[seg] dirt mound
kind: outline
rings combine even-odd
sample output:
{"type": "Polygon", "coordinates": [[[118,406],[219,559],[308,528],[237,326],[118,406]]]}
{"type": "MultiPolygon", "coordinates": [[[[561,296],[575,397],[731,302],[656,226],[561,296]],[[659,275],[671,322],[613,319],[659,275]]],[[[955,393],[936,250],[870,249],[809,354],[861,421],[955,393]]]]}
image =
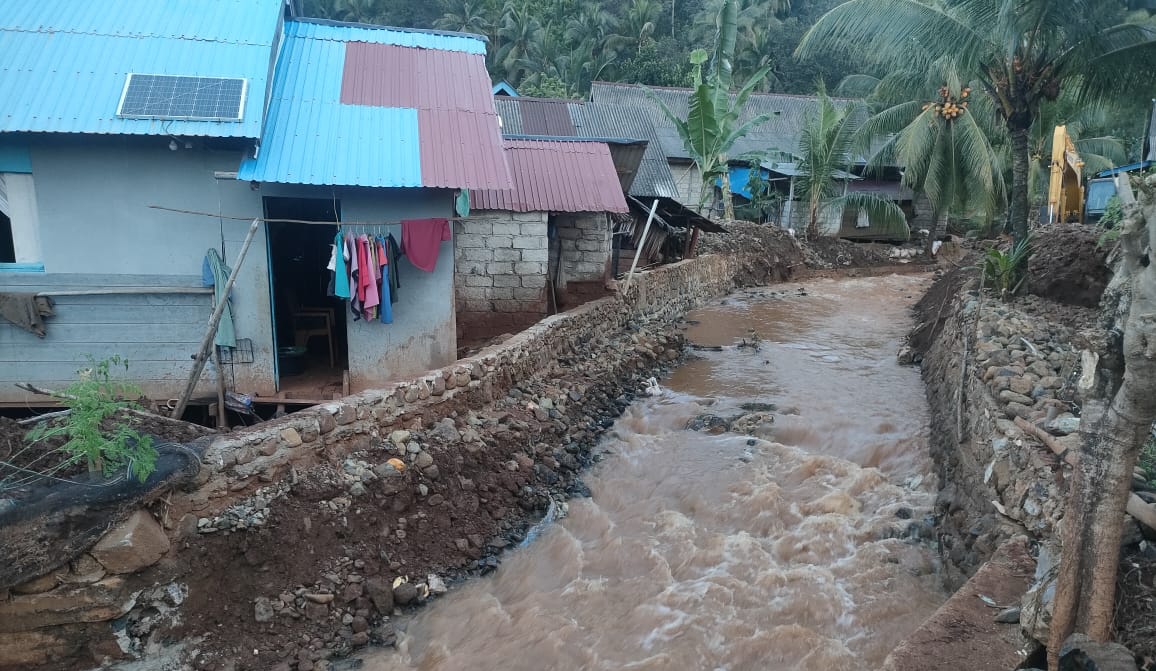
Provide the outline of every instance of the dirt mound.
{"type": "Polygon", "coordinates": [[[821,238],[804,242],[803,247],[807,265],[812,268],[830,269],[834,268],[865,267],[893,265],[897,262],[890,255],[895,246],[885,244],[852,242],[835,238],[821,238]]]}
{"type": "Polygon", "coordinates": [[[926,353],[938,336],[945,322],[952,314],[953,307],[950,303],[968,283],[973,281],[978,275],[978,271],[971,265],[962,265],[938,276],[929,289],[913,308],[915,315],[915,326],[909,334],[907,344],[920,356],[926,353]]]}
{"type": "Polygon", "coordinates": [[[1111,273],[1106,263],[1107,249],[1097,246],[1098,230],[1085,225],[1073,224],[1058,224],[1040,229],[1036,234],[1035,248],[1029,262],[1029,292],[1065,304],[1096,308],[1110,278],[1111,273]]]}
{"type": "Polygon", "coordinates": [[[806,265],[802,248],[796,240],[785,231],[775,226],[761,225],[745,221],[736,220],[722,222],[728,233],[703,233],[698,249],[700,254],[725,254],[729,255],[746,254],[750,260],[743,268],[737,278],[741,285],[760,285],[788,279],[806,265]]]}

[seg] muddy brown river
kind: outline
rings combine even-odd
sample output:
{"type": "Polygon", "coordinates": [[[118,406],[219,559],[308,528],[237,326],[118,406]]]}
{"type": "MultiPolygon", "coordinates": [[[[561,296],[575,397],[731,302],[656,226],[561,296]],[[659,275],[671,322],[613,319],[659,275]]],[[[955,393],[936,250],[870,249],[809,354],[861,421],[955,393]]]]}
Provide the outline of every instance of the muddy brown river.
{"type": "Polygon", "coordinates": [[[460,586],[400,624],[398,650],[368,652],[364,668],[370,671],[488,669],[726,669],[813,670],[877,668],[892,648],[945,600],[930,543],[913,539],[933,500],[934,484],[927,452],[928,412],[917,369],[897,366],[894,356],[909,325],[909,310],[929,278],[909,275],[864,279],[821,280],[737,293],[688,315],[690,341],[704,347],[660,384],[662,392],[635,402],[601,443],[606,456],[585,478],[593,497],[569,502],[567,515],[526,546],[507,555],[496,573],[460,586]],[[756,436],[686,430],[688,420],[706,413],[729,418],[759,408],[750,404],[773,404],[773,423],[750,417],[746,423],[756,436]]]}

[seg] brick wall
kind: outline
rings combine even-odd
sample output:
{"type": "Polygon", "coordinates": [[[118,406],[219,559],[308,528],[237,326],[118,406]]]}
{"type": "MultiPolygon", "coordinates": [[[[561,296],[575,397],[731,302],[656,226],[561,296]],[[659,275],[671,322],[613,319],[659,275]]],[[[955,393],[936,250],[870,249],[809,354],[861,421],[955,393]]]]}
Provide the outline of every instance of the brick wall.
{"type": "Polygon", "coordinates": [[[558,289],[563,291],[569,282],[602,282],[606,276],[611,250],[610,224],[606,213],[580,213],[576,214],[555,215],[556,235],[550,242],[550,277],[558,277],[558,289]],[[561,272],[555,275],[555,265],[561,262],[561,272]]]}
{"type": "Polygon", "coordinates": [[[455,296],[459,342],[470,342],[509,332],[518,332],[546,315],[546,272],[549,256],[547,245],[547,214],[542,212],[520,213],[501,211],[475,211],[468,220],[455,222],[455,296]]]}

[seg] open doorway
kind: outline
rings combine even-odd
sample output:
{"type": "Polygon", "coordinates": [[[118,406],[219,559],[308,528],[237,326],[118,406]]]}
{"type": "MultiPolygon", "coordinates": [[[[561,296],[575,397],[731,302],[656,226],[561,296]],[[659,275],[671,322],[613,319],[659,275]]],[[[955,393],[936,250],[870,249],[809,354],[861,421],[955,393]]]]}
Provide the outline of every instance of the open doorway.
{"type": "Polygon", "coordinates": [[[266,218],[320,223],[284,223],[272,221],[267,224],[270,279],[273,303],[273,318],[277,356],[278,390],[285,398],[326,400],[340,396],[343,391],[343,375],[348,366],[348,350],[344,301],[329,295],[330,272],[327,267],[336,233],[340,205],[338,200],[266,197],[264,203],[266,218]]]}

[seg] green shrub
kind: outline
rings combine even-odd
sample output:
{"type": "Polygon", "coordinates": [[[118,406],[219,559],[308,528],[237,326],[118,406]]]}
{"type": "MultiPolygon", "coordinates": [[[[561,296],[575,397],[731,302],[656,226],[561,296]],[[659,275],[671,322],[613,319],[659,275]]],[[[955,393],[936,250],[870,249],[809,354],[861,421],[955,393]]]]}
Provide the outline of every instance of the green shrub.
{"type": "Polygon", "coordinates": [[[107,476],[123,469],[143,483],[155,468],[157,453],[150,437],[142,434],[123,422],[117,423],[111,433],[106,433],[102,426],[106,420],[125,409],[139,409],[139,405],[127,399],[140,397],[142,391],[133,384],[112,378],[113,367],[128,369],[128,361],[115,356],[98,361],[88,357],[92,367],[78,371],[78,379],[60,393],[61,401],[70,411],[61,424],[41,423],[26,435],[26,441],[31,442],[61,436],[68,438],[60,449],[66,456],[66,463],[73,464],[85,462],[90,472],[102,472],[107,476]]]}
{"type": "Polygon", "coordinates": [[[1101,232],[1097,241],[1098,246],[1103,247],[1108,243],[1116,241],[1119,237],[1120,233],[1120,225],[1123,220],[1123,212],[1121,202],[1118,196],[1114,195],[1107,202],[1104,213],[1098,222],[1098,226],[1101,232]]]}
{"type": "Polygon", "coordinates": [[[985,286],[992,288],[1006,299],[1018,293],[1022,288],[1027,276],[1027,265],[1033,250],[1033,236],[1029,235],[1016,243],[1007,251],[996,248],[989,249],[983,259],[983,274],[985,286]]]}

